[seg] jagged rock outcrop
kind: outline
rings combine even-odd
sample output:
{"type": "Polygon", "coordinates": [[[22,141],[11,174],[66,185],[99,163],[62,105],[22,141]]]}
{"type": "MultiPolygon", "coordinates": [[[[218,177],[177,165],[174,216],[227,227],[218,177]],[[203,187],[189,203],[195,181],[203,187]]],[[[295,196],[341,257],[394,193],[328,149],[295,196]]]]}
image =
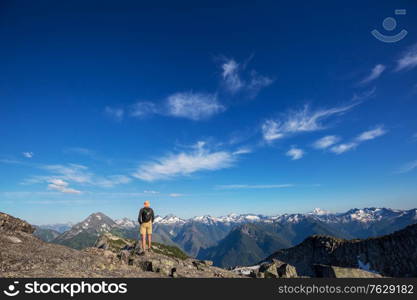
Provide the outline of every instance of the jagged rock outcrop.
{"type": "MultiPolygon", "coordinates": [[[[341,273],[336,267],[356,269],[360,269],[391,277],[413,277],[417,276],[417,223],[391,234],[379,237],[364,239],[345,240],[323,235],[315,235],[308,238],[298,245],[294,247],[277,251],[264,261],[269,262],[275,259],[283,261],[294,266],[300,275],[318,277],[331,274],[341,273]],[[333,270],[324,271],[315,265],[321,265],[332,266],[333,270]]],[[[354,277],[360,277],[362,271],[350,274],[354,277]]]]}
{"type": "Polygon", "coordinates": [[[211,261],[194,259],[189,257],[178,248],[174,246],[169,246],[157,243],[153,243],[151,251],[146,251],[145,253],[141,253],[136,241],[129,239],[119,237],[109,233],[106,233],[99,238],[95,245],[96,249],[92,248],[85,249],[88,252],[100,250],[111,252],[122,261],[129,266],[133,266],[146,272],[151,272],[172,277],[218,278],[222,278],[241,277],[230,271],[215,267],[213,267],[211,261]]]}
{"type": "Polygon", "coordinates": [[[36,229],[28,223],[18,218],[13,217],[5,213],[0,212],[0,230],[7,231],[19,231],[29,233],[33,233],[36,229]]]}

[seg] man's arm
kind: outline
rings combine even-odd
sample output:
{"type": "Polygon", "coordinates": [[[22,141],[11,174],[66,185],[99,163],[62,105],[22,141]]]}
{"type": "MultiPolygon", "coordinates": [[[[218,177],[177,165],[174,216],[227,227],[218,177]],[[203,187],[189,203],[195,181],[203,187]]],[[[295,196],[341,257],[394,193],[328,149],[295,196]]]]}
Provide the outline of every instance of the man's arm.
{"type": "Polygon", "coordinates": [[[154,212],[152,208],[151,216],[152,224],[154,221],[154,212]]]}
{"type": "Polygon", "coordinates": [[[140,209],[138,217],[138,220],[139,224],[142,224],[142,215],[143,209],[144,208],[140,209]]]}

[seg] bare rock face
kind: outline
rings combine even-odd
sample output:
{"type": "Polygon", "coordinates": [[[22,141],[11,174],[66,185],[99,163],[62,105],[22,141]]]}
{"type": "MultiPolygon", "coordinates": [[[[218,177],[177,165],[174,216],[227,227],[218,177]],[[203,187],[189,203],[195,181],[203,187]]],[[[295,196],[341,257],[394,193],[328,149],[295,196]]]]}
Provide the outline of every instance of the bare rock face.
{"type": "MultiPolygon", "coordinates": [[[[296,268],[298,274],[303,276],[316,277],[325,276],[333,277],[343,273],[342,268],[361,269],[367,273],[356,271],[356,273],[351,273],[352,277],[360,277],[361,274],[367,276],[369,272],[391,277],[417,277],[417,223],[391,234],[379,237],[364,239],[345,240],[323,235],[316,235],[309,237],[297,246],[291,248],[279,250],[264,261],[280,260],[292,265],[296,268]],[[324,269],[315,265],[322,265],[331,266],[332,269],[324,269]]],[[[346,269],[344,273],[348,274],[346,269]]]]}
{"type": "Polygon", "coordinates": [[[334,278],[381,278],[382,276],[376,273],[370,272],[363,270],[355,268],[346,268],[333,266],[323,265],[314,265],[314,270],[317,277],[334,278]]]}
{"type": "Polygon", "coordinates": [[[274,259],[270,262],[266,262],[262,263],[257,271],[251,274],[256,276],[253,277],[262,278],[297,278],[298,276],[297,272],[294,266],[288,264],[282,261],[281,261],[274,259]]]}
{"type": "Polygon", "coordinates": [[[35,230],[35,228],[25,221],[21,220],[22,219],[15,218],[5,213],[0,212],[0,230],[5,231],[19,231],[29,233],[33,233],[35,230]]]}
{"type": "MultiPolygon", "coordinates": [[[[106,233],[99,238],[95,246],[100,250],[112,252],[114,256],[128,265],[145,272],[149,272],[163,276],[171,277],[198,278],[222,278],[241,277],[233,272],[212,266],[212,261],[194,259],[189,257],[179,249],[173,246],[169,246],[157,243],[153,243],[151,251],[141,252],[136,241],[129,239],[119,237],[109,233],[106,233]]],[[[88,248],[86,252],[97,251],[93,248],[88,248]]]]}

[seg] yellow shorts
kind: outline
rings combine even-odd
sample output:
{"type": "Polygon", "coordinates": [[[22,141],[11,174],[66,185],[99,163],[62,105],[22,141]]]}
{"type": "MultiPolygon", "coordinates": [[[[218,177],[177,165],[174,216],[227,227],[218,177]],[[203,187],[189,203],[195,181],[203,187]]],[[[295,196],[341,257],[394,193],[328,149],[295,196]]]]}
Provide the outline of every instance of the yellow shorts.
{"type": "Polygon", "coordinates": [[[152,234],[152,223],[150,220],[149,222],[145,222],[140,225],[140,234],[143,235],[148,234],[152,234]]]}

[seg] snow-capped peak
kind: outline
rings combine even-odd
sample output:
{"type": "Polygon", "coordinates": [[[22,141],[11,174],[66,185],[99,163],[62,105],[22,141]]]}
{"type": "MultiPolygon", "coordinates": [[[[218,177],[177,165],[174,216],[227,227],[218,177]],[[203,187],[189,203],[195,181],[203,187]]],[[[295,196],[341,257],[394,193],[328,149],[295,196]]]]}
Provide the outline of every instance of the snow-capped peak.
{"type": "Polygon", "coordinates": [[[318,215],[316,216],[328,215],[332,213],[329,211],[318,208],[314,208],[313,211],[312,211],[309,213],[307,214],[318,215]]]}
{"type": "Polygon", "coordinates": [[[135,221],[125,217],[125,218],[115,220],[115,222],[119,227],[126,228],[133,228],[137,226],[137,222],[135,222],[135,221]]]}
{"type": "Polygon", "coordinates": [[[211,215],[205,215],[203,216],[199,216],[192,218],[192,221],[196,222],[200,222],[206,224],[212,224],[220,222],[224,222],[223,221],[222,217],[219,218],[210,216],[211,215]]]}
{"type": "Polygon", "coordinates": [[[165,224],[184,224],[185,222],[186,221],[182,219],[173,215],[168,215],[162,218],[161,216],[156,216],[154,220],[154,223],[165,224]]]}

